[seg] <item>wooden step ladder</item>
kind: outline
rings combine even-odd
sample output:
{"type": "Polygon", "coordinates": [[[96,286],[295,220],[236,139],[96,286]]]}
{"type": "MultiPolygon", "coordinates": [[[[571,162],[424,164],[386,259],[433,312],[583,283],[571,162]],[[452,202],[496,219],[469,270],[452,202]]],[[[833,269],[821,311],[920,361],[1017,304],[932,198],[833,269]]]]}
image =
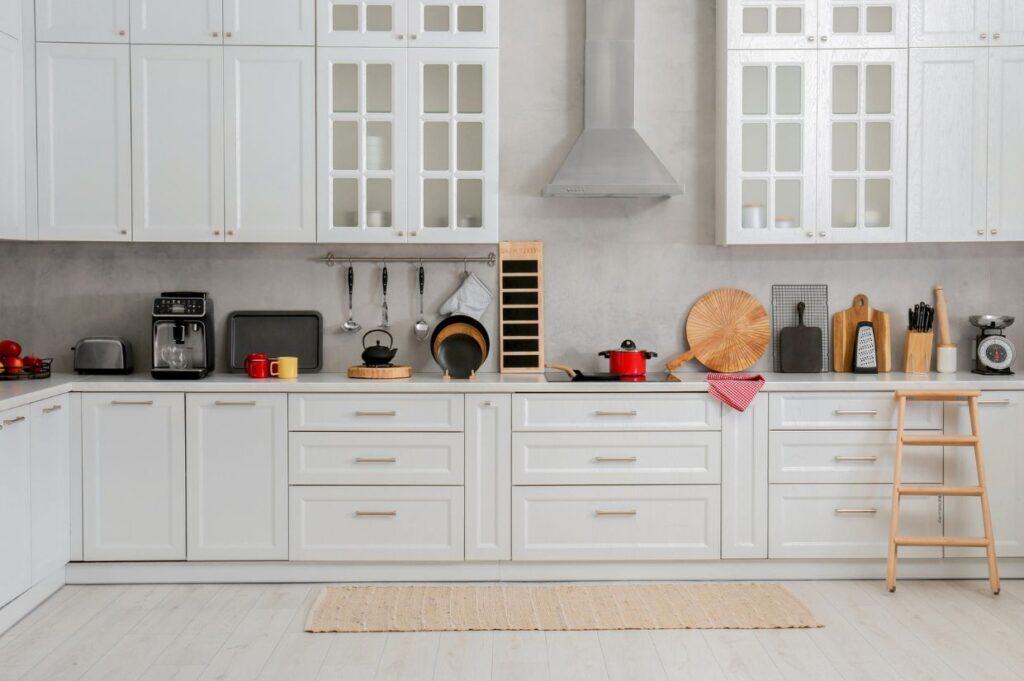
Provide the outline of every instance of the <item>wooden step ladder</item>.
{"type": "Polygon", "coordinates": [[[896,563],[898,548],[902,546],[968,547],[986,548],[990,586],[993,594],[999,594],[1000,586],[988,495],[986,485],[979,424],[978,401],[981,391],[947,391],[897,391],[894,396],[898,401],[898,429],[894,473],[887,571],[887,585],[889,592],[894,592],[896,585],[896,563]],[[971,496],[980,498],[985,537],[923,537],[903,536],[899,534],[900,499],[904,496],[971,496]],[[978,486],[904,485],[901,480],[903,451],[905,446],[973,447],[978,479],[978,486]],[[972,433],[968,436],[909,436],[905,432],[907,401],[945,402],[966,400],[969,408],[972,433]]]}

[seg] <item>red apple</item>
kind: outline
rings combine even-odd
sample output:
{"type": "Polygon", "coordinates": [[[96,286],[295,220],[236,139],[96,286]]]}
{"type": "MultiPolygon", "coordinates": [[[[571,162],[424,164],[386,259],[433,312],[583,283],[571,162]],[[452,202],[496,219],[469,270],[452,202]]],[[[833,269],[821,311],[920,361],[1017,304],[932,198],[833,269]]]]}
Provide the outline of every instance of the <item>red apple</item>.
{"type": "Polygon", "coordinates": [[[22,349],[21,345],[12,340],[3,340],[0,344],[0,356],[10,356],[17,357],[21,355],[22,349]]]}
{"type": "Polygon", "coordinates": [[[25,372],[37,374],[42,372],[42,361],[39,357],[33,356],[27,356],[22,359],[24,366],[25,372]]]}
{"type": "Polygon", "coordinates": [[[24,364],[23,360],[18,357],[5,357],[2,362],[7,373],[14,374],[20,374],[23,372],[24,364]]]}

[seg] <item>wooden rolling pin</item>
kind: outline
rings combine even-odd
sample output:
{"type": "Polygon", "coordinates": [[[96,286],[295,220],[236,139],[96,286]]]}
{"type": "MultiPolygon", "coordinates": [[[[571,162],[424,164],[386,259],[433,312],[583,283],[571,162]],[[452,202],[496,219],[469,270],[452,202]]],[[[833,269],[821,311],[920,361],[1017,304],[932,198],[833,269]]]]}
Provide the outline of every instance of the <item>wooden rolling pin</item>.
{"type": "Polygon", "coordinates": [[[936,315],[939,328],[940,338],[940,347],[950,347],[954,345],[950,334],[948,310],[943,288],[942,286],[936,286],[934,291],[936,303],[936,315]]]}

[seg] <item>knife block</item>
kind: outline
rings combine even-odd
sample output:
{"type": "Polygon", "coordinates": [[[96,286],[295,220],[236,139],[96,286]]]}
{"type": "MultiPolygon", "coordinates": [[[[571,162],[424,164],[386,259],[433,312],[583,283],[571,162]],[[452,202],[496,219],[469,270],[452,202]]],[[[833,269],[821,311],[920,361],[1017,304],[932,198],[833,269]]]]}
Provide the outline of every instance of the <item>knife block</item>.
{"type": "Polygon", "coordinates": [[[919,332],[911,331],[907,333],[904,356],[904,372],[909,373],[930,373],[934,341],[934,332],[919,332]]]}

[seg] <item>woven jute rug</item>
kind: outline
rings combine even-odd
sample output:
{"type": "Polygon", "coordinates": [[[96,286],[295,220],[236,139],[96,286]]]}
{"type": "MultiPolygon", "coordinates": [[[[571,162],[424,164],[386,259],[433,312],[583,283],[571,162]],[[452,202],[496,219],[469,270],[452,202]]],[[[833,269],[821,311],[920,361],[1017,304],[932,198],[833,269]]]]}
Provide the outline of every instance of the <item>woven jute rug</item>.
{"type": "Polygon", "coordinates": [[[682,583],[677,584],[611,585],[474,585],[339,586],[324,588],[308,615],[305,630],[311,632],[517,631],[531,630],[556,631],[662,629],[766,629],[813,628],[821,626],[805,606],[784,587],[776,584],[682,583]]]}

